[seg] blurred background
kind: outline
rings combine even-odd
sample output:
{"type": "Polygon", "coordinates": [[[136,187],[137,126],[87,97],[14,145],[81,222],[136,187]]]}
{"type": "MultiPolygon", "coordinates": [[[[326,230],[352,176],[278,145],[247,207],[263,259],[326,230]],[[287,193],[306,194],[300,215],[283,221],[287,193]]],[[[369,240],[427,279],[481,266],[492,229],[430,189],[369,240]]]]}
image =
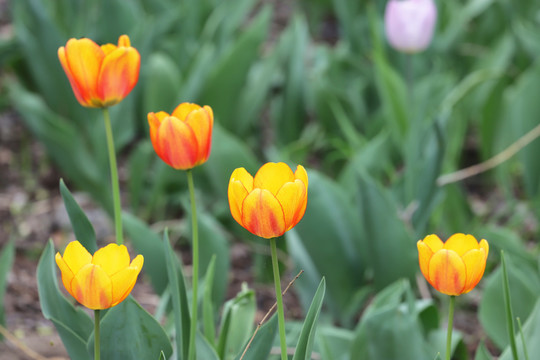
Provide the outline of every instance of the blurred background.
{"type": "MultiPolygon", "coordinates": [[[[100,44],[117,41],[120,34],[127,34],[141,55],[141,75],[133,92],[110,111],[119,159],[125,230],[134,247],[170,228],[172,240],[189,270],[188,192],[185,175],[168,167],[155,154],[148,136],[147,112],[171,111],[182,101],[211,105],[215,115],[212,152],[207,164],[195,169],[200,214],[203,270],[216,252],[215,305],[235,296],[244,280],[254,289],[260,318],[273,303],[268,242],[250,236],[230,215],[227,199],[228,180],[234,168],[244,167],[252,173],[269,160],[305,165],[309,175],[308,207],[303,220],[280,241],[284,283],[290,281],[301,268],[305,271],[285,298],[290,333],[306,311],[322,275],[326,278],[327,290],[314,349],[319,359],[430,359],[444,347],[446,299],[432,290],[419,273],[416,241],[433,232],[445,239],[456,231],[487,239],[491,246],[485,277],[475,290],[457,299],[455,359],[490,359],[489,354],[509,359],[498,252],[506,252],[515,315],[521,318],[531,354],[540,354],[538,339],[540,281],[538,241],[540,200],[540,140],[533,141],[516,155],[490,171],[458,181],[444,175],[491,158],[536,127],[540,118],[540,3],[533,1],[485,0],[435,1],[439,13],[433,39],[427,50],[413,55],[400,53],[388,45],[384,30],[385,1],[324,0],[12,0],[0,0],[0,244],[3,250],[0,260],[0,322],[17,338],[44,356],[66,356],[50,324],[41,316],[34,269],[47,239],[52,238],[58,250],[74,239],[57,186],[62,177],[91,220],[102,244],[110,242],[112,207],[104,129],[100,111],[79,106],[57,58],[57,49],[70,38],[88,37],[100,44]]],[[[143,285],[135,287],[135,298],[152,311],[166,285],[159,282],[159,273],[147,261],[143,285]]],[[[32,359],[8,340],[0,344],[0,359],[32,359]]]]}

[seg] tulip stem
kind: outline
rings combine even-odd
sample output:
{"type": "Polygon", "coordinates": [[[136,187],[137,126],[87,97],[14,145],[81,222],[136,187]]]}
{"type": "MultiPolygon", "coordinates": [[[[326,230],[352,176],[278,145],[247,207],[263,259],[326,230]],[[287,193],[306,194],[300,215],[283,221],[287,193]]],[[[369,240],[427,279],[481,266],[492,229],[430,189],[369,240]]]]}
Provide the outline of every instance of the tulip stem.
{"type": "Polygon", "coordinates": [[[96,360],[100,360],[100,310],[98,309],[99,310],[94,310],[94,359],[96,360]]]}
{"type": "Polygon", "coordinates": [[[195,196],[195,192],[193,178],[192,169],[188,169],[187,171],[188,184],[190,196],[192,224],[192,310],[190,334],[190,339],[188,356],[188,360],[194,360],[196,355],[195,343],[197,327],[198,311],[198,287],[199,265],[199,248],[198,229],[195,196]]]}
{"type": "Polygon", "coordinates": [[[120,193],[117,164],[114,141],[108,108],[103,108],[103,113],[105,125],[106,135],[109,156],[112,190],[113,194],[114,216],[116,239],[118,245],[123,245],[123,237],[121,213],[121,208],[120,193]]]}
{"type": "Polygon", "coordinates": [[[274,279],[275,288],[277,305],[278,319],[280,340],[281,350],[281,360],[288,360],[287,352],[287,348],[285,332],[285,324],[283,304],[282,298],[280,278],[279,269],[279,263],[277,253],[276,238],[271,238],[270,240],[274,279]]]}
{"type": "Polygon", "coordinates": [[[453,322],[454,314],[455,300],[455,296],[450,296],[449,308],[448,317],[448,328],[447,333],[446,354],[446,360],[450,360],[451,356],[451,346],[452,340],[453,322]]]}

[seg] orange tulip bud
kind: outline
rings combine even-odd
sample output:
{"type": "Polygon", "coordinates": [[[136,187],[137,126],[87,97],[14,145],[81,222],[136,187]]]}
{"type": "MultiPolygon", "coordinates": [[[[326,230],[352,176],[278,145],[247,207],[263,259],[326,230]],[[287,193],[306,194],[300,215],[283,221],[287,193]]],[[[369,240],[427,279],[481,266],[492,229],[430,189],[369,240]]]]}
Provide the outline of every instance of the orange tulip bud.
{"type": "Polygon", "coordinates": [[[150,128],[150,137],[155,151],[164,162],[176,169],[187,170],[206,162],[210,154],[213,123],[213,110],[208,106],[200,107],[199,105],[188,103],[183,103],[178,105],[171,115],[162,111],[157,113],[152,112],[148,114],[148,120],[150,128]]]}
{"type": "Polygon", "coordinates": [[[267,163],[261,167],[253,178],[244,168],[238,168],[231,174],[228,190],[228,196],[230,208],[233,218],[246,229],[255,235],[265,238],[271,238],[280,236],[295,226],[302,218],[306,210],[307,200],[308,177],[304,167],[298,165],[294,174],[290,167],[284,163],[267,163]]]}
{"type": "Polygon", "coordinates": [[[419,254],[419,264],[422,273],[427,280],[435,289],[444,294],[454,296],[463,294],[472,290],[478,283],[482,277],[485,269],[489,248],[487,241],[482,239],[479,244],[473,235],[457,234],[452,235],[444,244],[437,235],[428,235],[424,239],[417,242],[417,246],[419,254]]]}
{"type": "Polygon", "coordinates": [[[122,302],[130,293],[134,286],[143,265],[143,255],[138,255],[130,264],[130,258],[127,249],[124,245],[110,244],[96,251],[93,257],[77,240],[69,243],[64,252],[63,258],[58,252],[55,257],[56,262],[61,271],[63,284],[68,292],[80,303],[86,307],[93,310],[110,308],[122,302]]]}
{"type": "Polygon", "coordinates": [[[82,106],[98,108],[113,106],[123,100],[131,91],[138,81],[140,65],[140,55],[136,49],[130,46],[130,41],[128,35],[121,35],[118,41],[118,45],[108,44],[100,46],[90,39],[85,38],[68,40],[67,44],[58,49],[58,56],[61,64],[69,80],[76,98],[82,106]]]}

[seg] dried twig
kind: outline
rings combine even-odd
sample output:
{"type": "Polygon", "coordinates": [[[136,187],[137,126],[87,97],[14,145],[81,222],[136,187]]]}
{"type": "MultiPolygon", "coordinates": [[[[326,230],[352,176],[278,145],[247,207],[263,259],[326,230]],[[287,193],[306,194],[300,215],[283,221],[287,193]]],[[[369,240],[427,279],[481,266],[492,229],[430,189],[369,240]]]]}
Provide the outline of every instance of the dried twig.
{"type": "MultiPolygon", "coordinates": [[[[277,302],[275,302],[262,319],[258,324],[256,329],[255,329],[254,333],[250,339],[239,360],[242,360],[250,347],[252,342],[262,325],[276,307],[277,306],[277,302]]],[[[282,293],[283,296],[293,284],[301,275],[304,271],[305,270],[300,270],[300,271],[289,283],[282,293]]]]}

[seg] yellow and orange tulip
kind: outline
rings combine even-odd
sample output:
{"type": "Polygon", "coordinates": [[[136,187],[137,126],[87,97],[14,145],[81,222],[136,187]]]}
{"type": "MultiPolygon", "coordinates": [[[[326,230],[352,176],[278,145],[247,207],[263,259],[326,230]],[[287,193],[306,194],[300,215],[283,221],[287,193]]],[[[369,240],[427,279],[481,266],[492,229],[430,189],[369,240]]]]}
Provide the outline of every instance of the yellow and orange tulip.
{"type": "Polygon", "coordinates": [[[213,123],[213,110],[208,106],[202,107],[196,104],[188,103],[183,103],[178,105],[171,115],[165,112],[161,111],[157,113],[152,112],[148,114],[148,119],[150,130],[150,137],[155,151],[160,158],[170,166],[178,170],[187,170],[206,162],[210,154],[213,123]]]}
{"type": "Polygon", "coordinates": [[[134,286],[143,265],[144,259],[140,254],[131,262],[127,249],[124,245],[110,244],[98,250],[92,256],[77,240],[69,243],[62,256],[57,252],[55,259],[62,275],[62,281],[67,291],[80,303],[90,309],[96,310],[110,308],[122,302],[130,293],[134,286]]]}
{"type": "Polygon", "coordinates": [[[444,244],[437,235],[428,235],[424,239],[417,242],[417,246],[419,254],[419,264],[422,273],[427,280],[435,289],[444,294],[454,296],[464,294],[472,290],[478,283],[484,274],[489,248],[487,241],[483,238],[479,243],[473,235],[457,233],[452,235],[444,244]]]}
{"type": "Polygon", "coordinates": [[[228,196],[230,208],[233,218],[246,229],[255,235],[265,238],[272,238],[280,236],[295,226],[303,217],[306,209],[307,201],[308,178],[304,166],[298,165],[294,173],[286,163],[267,163],[260,168],[254,178],[243,168],[238,168],[234,170],[231,176],[228,189],[228,196]]]}
{"type": "Polygon", "coordinates": [[[76,98],[82,106],[98,108],[108,107],[116,104],[123,100],[131,91],[138,82],[140,66],[140,55],[137,50],[130,45],[130,38],[126,35],[121,35],[118,41],[118,45],[108,44],[100,46],[88,38],[77,39],[71,38],[65,46],[58,48],[58,56],[61,64],[69,80],[76,98]]]}

